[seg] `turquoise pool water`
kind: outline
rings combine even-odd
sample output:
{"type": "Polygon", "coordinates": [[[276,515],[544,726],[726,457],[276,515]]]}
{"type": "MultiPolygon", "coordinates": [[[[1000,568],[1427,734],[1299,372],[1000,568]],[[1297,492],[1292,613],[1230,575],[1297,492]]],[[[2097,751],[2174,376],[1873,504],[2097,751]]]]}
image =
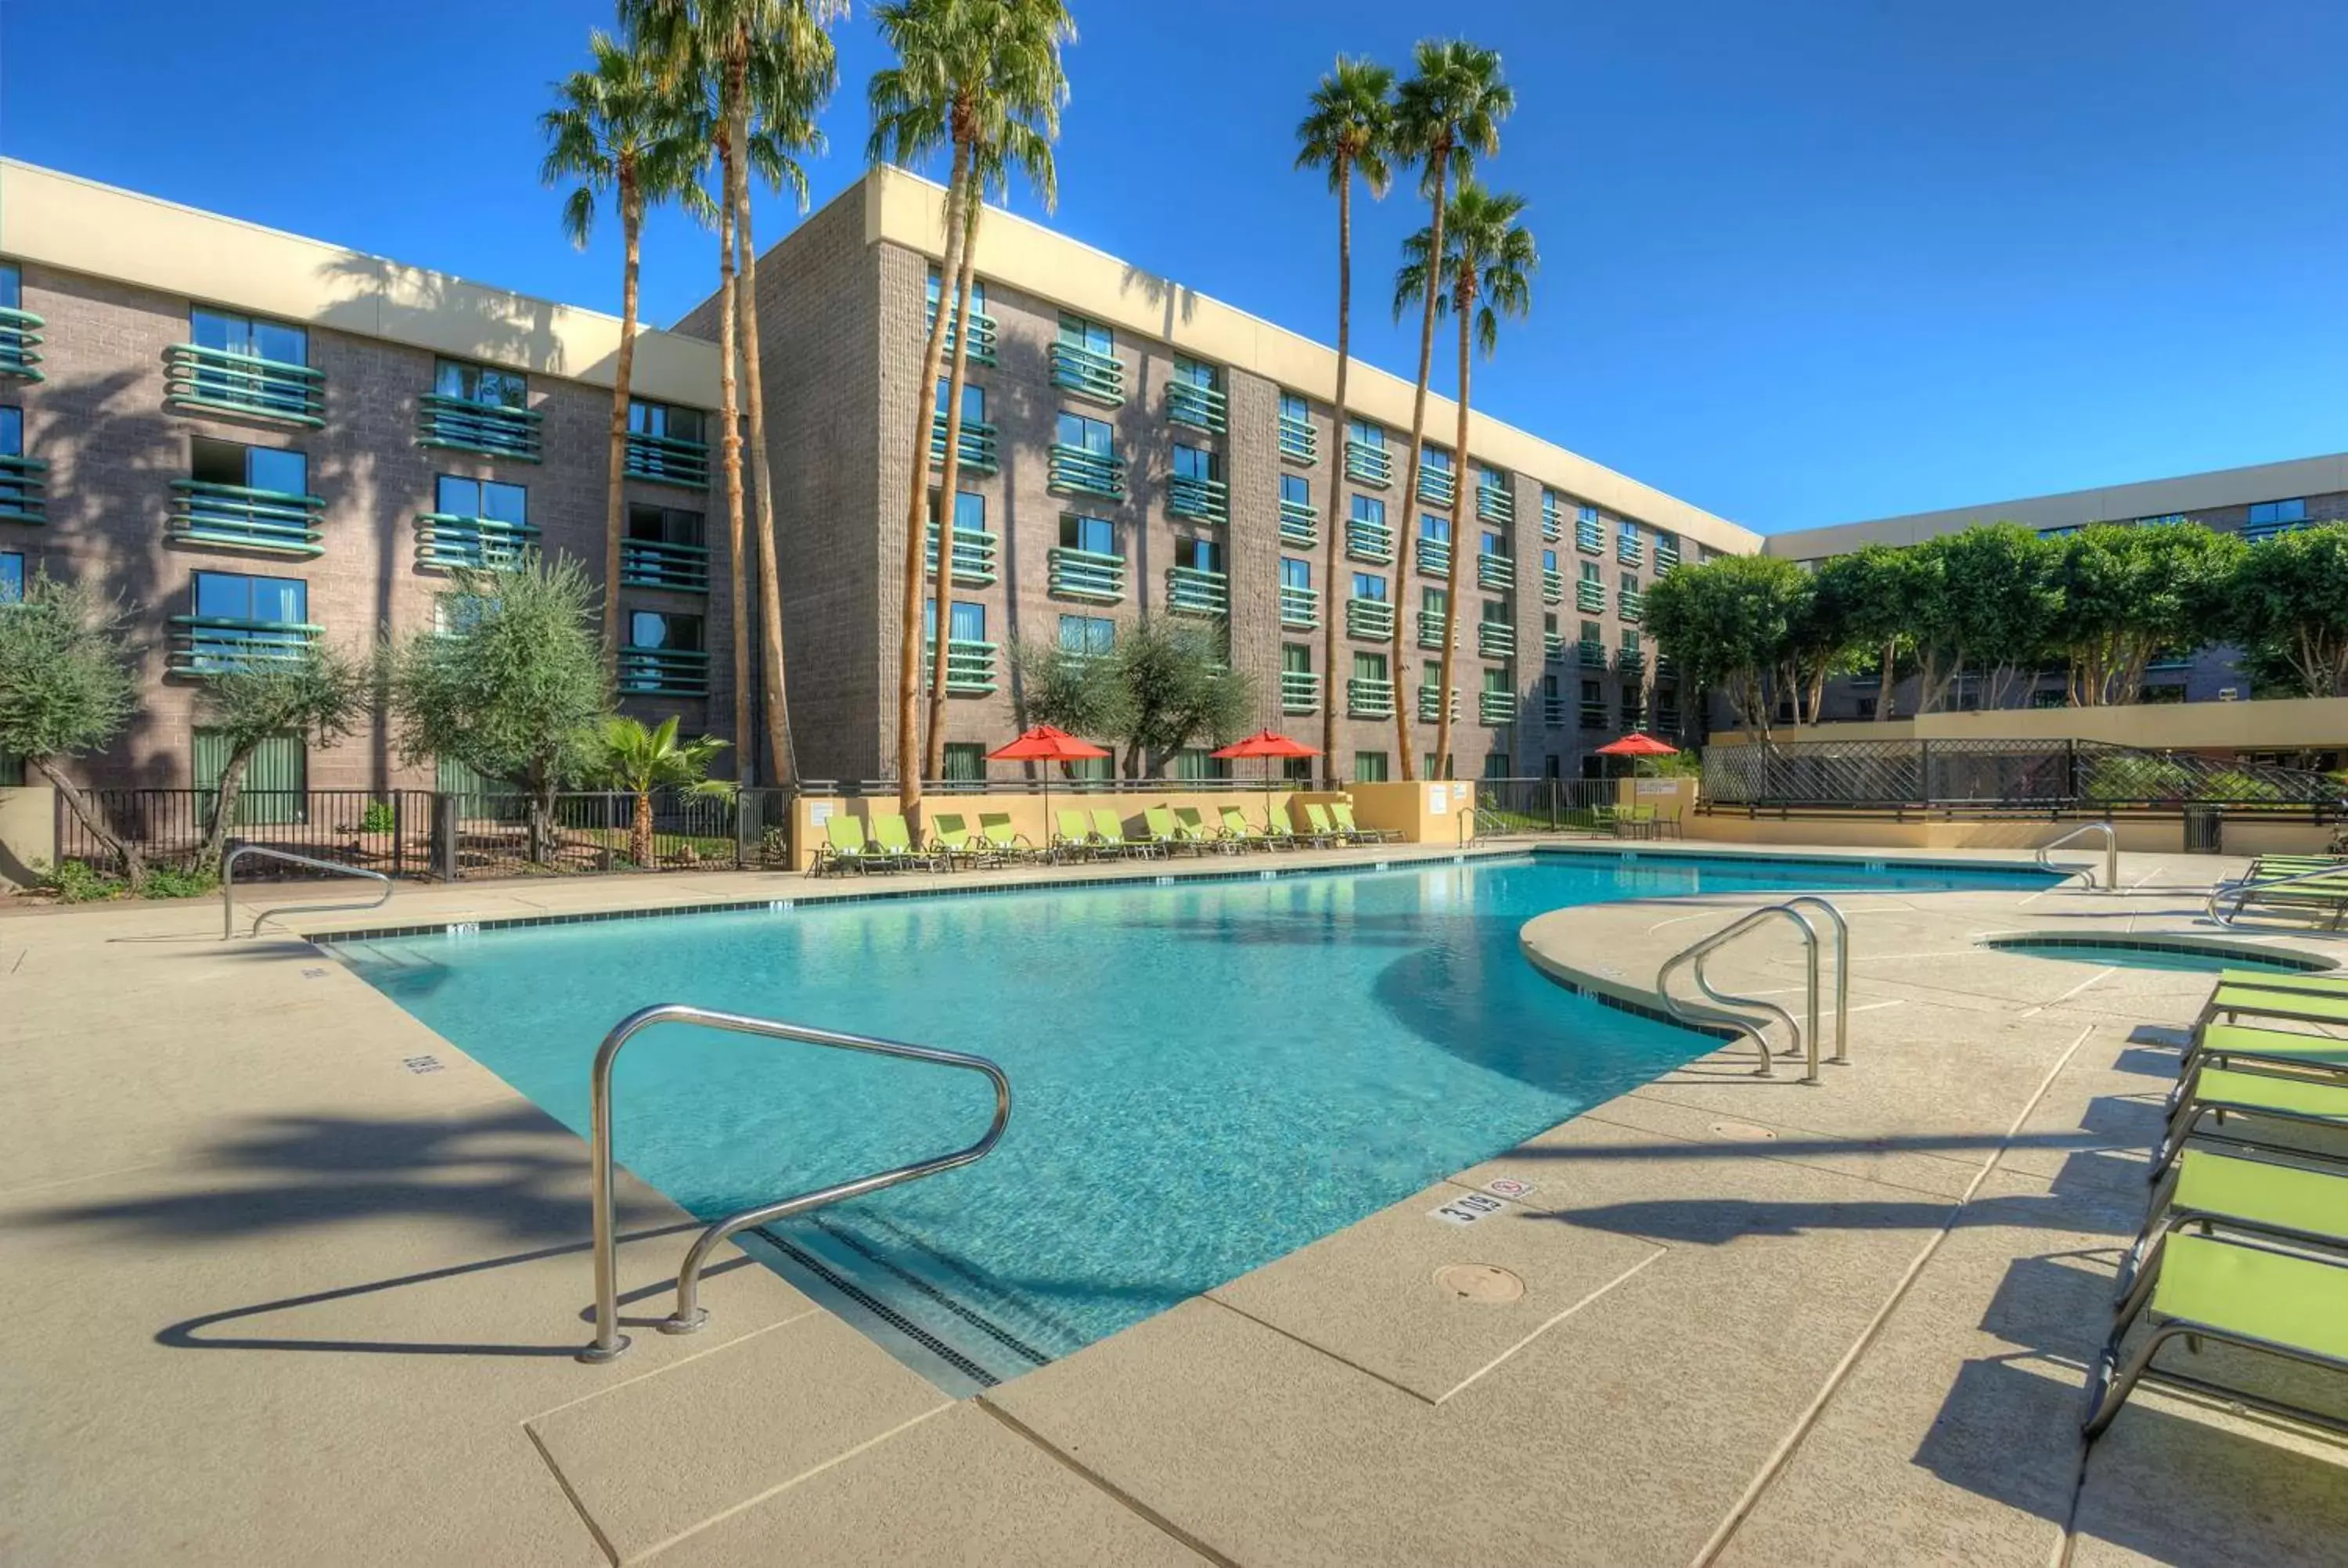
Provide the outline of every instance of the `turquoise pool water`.
{"type": "MultiPolygon", "coordinates": [[[[345,944],[342,956],[382,991],[578,1132],[587,1128],[589,1065],[602,1034],[636,1007],[676,1000],[984,1054],[1006,1069],[1016,1096],[1009,1132],[978,1163],[778,1225],[754,1250],[948,1387],[983,1386],[1073,1350],[1364,1216],[1712,1048],[1710,1040],[1570,994],[1537,974],[1518,949],[1523,922],[1561,906],[1721,888],[1890,889],[2044,886],[2036,873],[1612,856],[1545,856],[1355,873],[817,904],[787,910],[555,926],[345,944]]],[[[976,1075],[666,1025],[632,1042],[614,1071],[619,1160],[694,1214],[708,1217],[967,1143],[984,1127],[992,1100],[976,1075]]]]}

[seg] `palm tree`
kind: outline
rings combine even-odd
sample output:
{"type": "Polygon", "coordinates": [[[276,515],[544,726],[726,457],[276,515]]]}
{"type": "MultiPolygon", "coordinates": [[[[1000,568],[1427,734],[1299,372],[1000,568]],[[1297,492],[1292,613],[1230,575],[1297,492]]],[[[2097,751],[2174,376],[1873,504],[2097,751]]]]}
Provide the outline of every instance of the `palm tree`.
{"type": "Polygon", "coordinates": [[[1337,743],[1336,666],[1339,644],[1335,591],[1339,573],[1343,454],[1349,421],[1348,400],[1351,270],[1351,194],[1354,174],[1358,170],[1374,198],[1382,198],[1392,182],[1388,159],[1393,116],[1393,71],[1368,60],[1340,56],[1312,95],[1310,112],[1298,127],[1296,169],[1327,168],[1329,187],[1338,197],[1339,245],[1336,387],[1334,415],[1334,455],[1327,494],[1324,581],[1332,612],[1325,616],[1323,664],[1325,674],[1322,745],[1325,784],[1335,786],[1337,743]]]}
{"type": "MultiPolygon", "coordinates": [[[[1437,311],[1457,316],[1459,327],[1456,445],[1459,466],[1456,503],[1460,518],[1468,517],[1471,343],[1487,358],[1496,350],[1500,315],[1522,318],[1529,307],[1529,279],[1539,264],[1533,237],[1519,221],[1527,203],[1521,196],[1490,192],[1464,173],[1450,203],[1439,254],[1433,224],[1405,241],[1405,263],[1396,279],[1396,314],[1410,302],[1426,297],[1437,311]]],[[[1455,528],[1448,563],[1446,631],[1438,674],[1437,768],[1449,757],[1452,722],[1450,702],[1458,635],[1466,529],[1455,528]]]]}
{"type": "Polygon", "coordinates": [[[795,155],[820,150],[822,139],[813,122],[837,81],[837,56],[826,26],[848,12],[847,0],[621,0],[621,14],[661,55],[667,81],[685,86],[708,108],[721,180],[721,267],[720,272],[721,439],[735,574],[736,710],[737,734],[747,735],[747,648],[740,584],[744,502],[742,406],[734,368],[738,341],[756,486],[756,540],[762,685],[767,759],[777,782],[788,783],[797,773],[788,722],[777,540],[765,431],[761,346],[757,309],[756,254],[750,229],[749,177],[754,170],[792,191],[804,211],[807,182],[795,155]]]}
{"type": "Polygon", "coordinates": [[[644,56],[598,29],[590,35],[592,65],[555,85],[556,106],[540,118],[549,145],[540,173],[548,187],[576,179],[562,209],[564,227],[577,249],[585,250],[604,193],[615,190],[623,240],[623,313],[610,432],[604,548],[602,644],[605,665],[616,669],[620,626],[617,607],[623,527],[624,456],[638,318],[641,231],[650,204],[675,199],[704,219],[711,208],[695,178],[702,159],[687,117],[644,56]]]}
{"type": "MultiPolygon", "coordinates": [[[[1422,188],[1430,201],[1429,255],[1444,255],[1443,229],[1447,179],[1468,177],[1476,158],[1497,152],[1498,123],[1513,109],[1513,92],[1501,81],[1498,54],[1461,40],[1422,40],[1414,49],[1415,76],[1401,84],[1396,97],[1394,138],[1395,154],[1422,164],[1422,188]]],[[[1414,506],[1424,457],[1426,405],[1428,396],[1436,311],[1435,291],[1428,291],[1424,308],[1410,453],[1403,497],[1405,520],[1414,506]]],[[[1397,701],[1395,711],[1403,779],[1415,779],[1409,709],[1397,701]]],[[[1400,682],[1406,616],[1395,616],[1392,649],[1395,676],[1400,682]]],[[[1438,690],[1438,712],[1448,712],[1449,691],[1438,690]]],[[[1463,473],[1469,456],[1464,447],[1454,456],[1463,473]]],[[[1438,751],[1433,767],[1441,771],[1447,758],[1438,751]]],[[[1447,625],[1457,614],[1457,603],[1447,606],[1447,625]]]]}
{"type": "Polygon", "coordinates": [[[938,307],[930,325],[910,452],[899,671],[898,760],[901,807],[917,807],[923,780],[942,774],[955,498],[969,333],[953,330],[938,488],[937,624],[924,747],[918,716],[922,652],[933,392],[945,354],[949,325],[968,321],[974,282],[975,241],[987,190],[1005,192],[1013,171],[1024,173],[1049,210],[1056,200],[1056,173],[1052,149],[1067,87],[1059,50],[1076,35],[1064,0],[893,0],[875,12],[898,63],[875,74],[867,91],[875,124],[867,149],[872,161],[911,165],[951,149],[938,307]]]}
{"type": "Polygon", "coordinates": [[[689,795],[726,798],[735,794],[735,784],[707,778],[709,764],[728,743],[709,735],[681,743],[677,738],[678,719],[672,715],[652,730],[634,718],[614,715],[604,719],[602,738],[604,753],[599,772],[611,787],[633,795],[630,858],[637,867],[650,866],[654,858],[653,792],[662,788],[675,788],[689,795]]]}

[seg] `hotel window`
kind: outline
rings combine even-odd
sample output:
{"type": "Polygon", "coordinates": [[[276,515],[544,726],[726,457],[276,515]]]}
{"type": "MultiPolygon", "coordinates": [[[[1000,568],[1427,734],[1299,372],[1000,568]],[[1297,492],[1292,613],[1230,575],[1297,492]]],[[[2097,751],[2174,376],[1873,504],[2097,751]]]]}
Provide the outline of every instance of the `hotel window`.
{"type": "Polygon", "coordinates": [[[1602,570],[1595,561],[1582,561],[1581,565],[1581,579],[1582,582],[1600,586],[1602,593],[1602,570]]]}
{"type": "Polygon", "coordinates": [[[1309,561],[1283,556],[1281,559],[1281,587],[1309,591],[1312,587],[1312,569],[1309,561]]]}
{"type": "Polygon", "coordinates": [[[705,443],[706,417],[702,410],[632,400],[629,412],[629,433],[676,442],[698,445],[705,443]]]}
{"type": "Polygon", "coordinates": [[[192,573],[192,612],[199,618],[264,622],[281,625],[299,625],[307,622],[305,579],[201,570],[192,573]]]}
{"type": "MultiPolygon", "coordinates": [[[[986,607],[983,602],[956,600],[951,604],[949,628],[950,641],[986,641],[986,607]]],[[[936,600],[931,598],[924,602],[924,634],[927,641],[934,642],[936,628],[936,600]]]]}
{"type": "Polygon", "coordinates": [[[1220,479],[1218,456],[1214,452],[1178,443],[1172,448],[1172,473],[1177,478],[1211,483],[1220,479]]]}
{"type": "Polygon", "coordinates": [[[22,310],[20,269],[14,262],[0,262],[0,309],[22,310]]]}
{"type": "Polygon", "coordinates": [[[627,509],[626,540],[638,543],[678,546],[696,550],[705,547],[705,515],[699,511],[632,503],[627,509]]]}
{"type": "Polygon", "coordinates": [[[236,443],[200,437],[191,441],[191,478],[201,484],[225,485],[289,496],[303,496],[307,492],[305,455],[300,452],[250,446],[236,443]]]}
{"type": "MultiPolygon", "coordinates": [[[[953,519],[957,533],[984,533],[986,527],[985,496],[978,493],[958,490],[956,494],[953,519]]],[[[933,490],[929,495],[928,501],[930,515],[933,518],[938,515],[941,500],[940,493],[933,490]]]]}
{"type": "Polygon", "coordinates": [[[1353,777],[1355,783],[1381,783],[1388,780],[1388,754],[1382,751],[1361,751],[1354,753],[1353,777]]]}
{"type": "Polygon", "coordinates": [[[527,377],[520,373],[442,359],[436,362],[434,393],[439,396],[497,409],[524,409],[528,405],[527,377]]]}
{"type": "Polygon", "coordinates": [[[1481,533],[1481,553],[1486,556],[1504,558],[1507,554],[1507,541],[1505,536],[1496,531],[1487,530],[1481,533]]]}
{"type": "Polygon", "coordinates": [[[1349,421],[1348,435],[1351,441],[1381,451],[1385,447],[1385,432],[1382,427],[1365,420],[1354,419],[1349,421]]]}
{"type": "MultiPolygon", "coordinates": [[[[928,272],[925,283],[925,302],[928,309],[934,311],[939,302],[942,292],[941,280],[937,270],[933,267],[928,272]]],[[[970,305],[973,314],[984,313],[986,310],[986,286],[983,280],[973,277],[972,282],[970,305]]]]}
{"type": "Polygon", "coordinates": [[[20,602],[23,599],[26,581],[24,558],[21,552],[0,552],[0,605],[20,602]]]}
{"type": "Polygon", "coordinates": [[[1106,456],[1113,451],[1113,427],[1106,422],[1063,411],[1058,415],[1056,438],[1059,445],[1106,456]]]}
{"type": "Polygon", "coordinates": [[[697,614],[638,610],[629,613],[629,644],[632,648],[691,652],[704,651],[704,620],[697,614]]]}
{"type": "Polygon", "coordinates": [[[1223,571],[1223,552],[1220,541],[1202,537],[1176,540],[1177,565],[1205,572],[1219,573],[1223,571]]]}
{"type": "Polygon", "coordinates": [[[966,742],[948,742],[944,744],[942,762],[943,783],[983,783],[986,777],[985,746],[983,743],[966,742]]]}
{"type": "Polygon", "coordinates": [[[1060,518],[1060,543],[1063,548],[1105,556],[1116,555],[1114,525],[1106,519],[1075,514],[1064,514],[1060,518]]]}
{"type": "Polygon", "coordinates": [[[2256,541],[2291,531],[2303,526],[2307,520],[2305,498],[2290,498],[2252,504],[2249,508],[2241,537],[2249,540],[2256,541]]]}
{"type": "MultiPolygon", "coordinates": [[[[963,388],[963,419],[964,425],[983,425],[986,421],[986,403],[985,387],[966,381],[963,388]]],[[[941,418],[948,413],[951,384],[949,379],[942,378],[937,382],[933,410],[941,418]]]]}
{"type": "Polygon", "coordinates": [[[1116,623],[1112,619],[1063,614],[1058,619],[1058,647],[1063,652],[1094,658],[1110,652],[1114,648],[1116,623]]]}
{"type": "Polygon", "coordinates": [[[1447,615],[1448,604],[1448,590],[1443,587],[1426,586],[1422,588],[1421,614],[1429,617],[1442,617],[1447,615]]]}
{"type": "Polygon", "coordinates": [[[1383,575],[1356,572],[1353,578],[1352,598],[1385,603],[1387,596],[1387,580],[1383,575]]]}
{"type": "Polygon", "coordinates": [[[318,519],[324,503],[308,495],[306,456],[302,453],[199,437],[191,441],[189,479],[175,483],[167,537],[181,543],[270,550],[314,556],[321,552],[318,519]]]}
{"type": "Polygon", "coordinates": [[[1387,679],[1388,666],[1386,654],[1357,651],[1353,655],[1353,678],[1359,681],[1384,682],[1387,679]]]}
{"type": "Polygon", "coordinates": [[[1419,519],[1419,538],[1432,542],[1447,544],[1451,538],[1451,524],[1448,518],[1421,513],[1419,519]]]}
{"type": "Polygon", "coordinates": [[[256,358],[295,366],[307,365],[307,335],[304,328],[277,322],[196,308],[191,311],[191,340],[197,347],[243,358],[256,358]]]}
{"type": "Polygon", "coordinates": [[[1231,776],[1229,760],[1214,758],[1205,747],[1189,747],[1177,752],[1175,758],[1174,777],[1179,781],[1224,780],[1231,776]]]}
{"type": "Polygon", "coordinates": [[[1106,325],[1087,319],[1064,313],[1058,317],[1057,341],[1059,344],[1105,357],[1114,354],[1114,339],[1112,330],[1106,325]]]}
{"type": "Polygon", "coordinates": [[[527,528],[527,491],[523,486],[442,475],[436,481],[436,512],[451,517],[487,519],[513,525],[517,528],[527,528]]]}
{"type": "Polygon", "coordinates": [[[1279,416],[1283,420],[1298,422],[1310,422],[1310,410],[1307,399],[1300,395],[1284,392],[1280,395],[1279,405],[1279,416]]]}
{"type": "Polygon", "coordinates": [[[1636,573],[1625,571],[1620,574],[1619,585],[1620,594],[1634,600],[1640,592],[1640,580],[1636,573]]]}
{"type": "Polygon", "coordinates": [[[23,430],[21,408],[14,406],[0,406],[0,456],[23,456],[23,430]]]}
{"type": "Polygon", "coordinates": [[[494,600],[479,594],[450,592],[437,594],[434,600],[434,631],[444,636],[461,634],[478,626],[494,610],[494,600]]]}
{"type": "Polygon", "coordinates": [[[1280,476],[1280,501],[1282,525],[1291,527],[1301,525],[1309,529],[1313,519],[1309,479],[1301,475],[1284,473],[1280,476]]]}

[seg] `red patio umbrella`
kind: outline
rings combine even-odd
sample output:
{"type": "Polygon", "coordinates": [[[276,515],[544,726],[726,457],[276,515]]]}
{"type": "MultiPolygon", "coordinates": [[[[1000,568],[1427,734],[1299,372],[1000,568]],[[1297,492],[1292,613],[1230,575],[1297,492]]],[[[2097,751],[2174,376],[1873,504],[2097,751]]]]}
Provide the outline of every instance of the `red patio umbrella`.
{"type": "Polygon", "coordinates": [[[1654,756],[1677,754],[1677,748],[1641,732],[1628,734],[1596,750],[1595,755],[1654,756]]]}
{"type": "MultiPolygon", "coordinates": [[[[1051,764],[1110,757],[1110,753],[1050,725],[1037,725],[1025,732],[1006,745],[987,754],[990,760],[1022,761],[1039,761],[1051,764]]],[[[1053,830],[1049,800],[1051,772],[1047,765],[1044,777],[1046,844],[1050,842],[1053,830]]]]}
{"type": "Polygon", "coordinates": [[[1268,728],[1210,753],[1213,758],[1222,760],[1258,757],[1265,759],[1264,788],[1268,798],[1270,792],[1269,761],[1274,758],[1287,759],[1311,757],[1322,754],[1317,751],[1268,728]]]}

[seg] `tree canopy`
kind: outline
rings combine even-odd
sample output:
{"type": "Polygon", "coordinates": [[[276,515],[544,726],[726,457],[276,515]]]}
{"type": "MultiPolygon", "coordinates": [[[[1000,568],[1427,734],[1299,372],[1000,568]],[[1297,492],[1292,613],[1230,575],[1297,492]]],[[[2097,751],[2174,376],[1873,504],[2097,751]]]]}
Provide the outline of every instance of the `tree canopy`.
{"type": "Polygon", "coordinates": [[[1230,667],[1220,629],[1145,615],[1131,624],[1118,626],[1116,644],[1106,653],[1086,653],[1050,644],[1015,643],[1012,655],[1020,675],[1025,722],[1049,724],[1117,745],[1126,777],[1155,776],[1177,753],[1200,743],[1224,744],[1246,728],[1257,708],[1255,683],[1230,667]]]}
{"type": "Polygon", "coordinates": [[[26,587],[21,598],[0,608],[0,752],[17,755],[57,792],[88,830],[114,855],[135,892],[145,881],[145,865],[134,843],[116,834],[92,801],[66,775],[63,762],[101,751],[127,726],[139,703],[139,689],[125,610],[84,585],[51,579],[43,569],[26,587]]]}
{"type": "Polygon", "coordinates": [[[217,866],[250,761],[263,743],[284,734],[327,743],[350,733],[368,710],[375,686],[371,664],[324,643],[312,642],[289,656],[241,661],[207,676],[196,697],[201,722],[223,737],[229,750],[205,827],[202,860],[207,866],[217,866]]]}

